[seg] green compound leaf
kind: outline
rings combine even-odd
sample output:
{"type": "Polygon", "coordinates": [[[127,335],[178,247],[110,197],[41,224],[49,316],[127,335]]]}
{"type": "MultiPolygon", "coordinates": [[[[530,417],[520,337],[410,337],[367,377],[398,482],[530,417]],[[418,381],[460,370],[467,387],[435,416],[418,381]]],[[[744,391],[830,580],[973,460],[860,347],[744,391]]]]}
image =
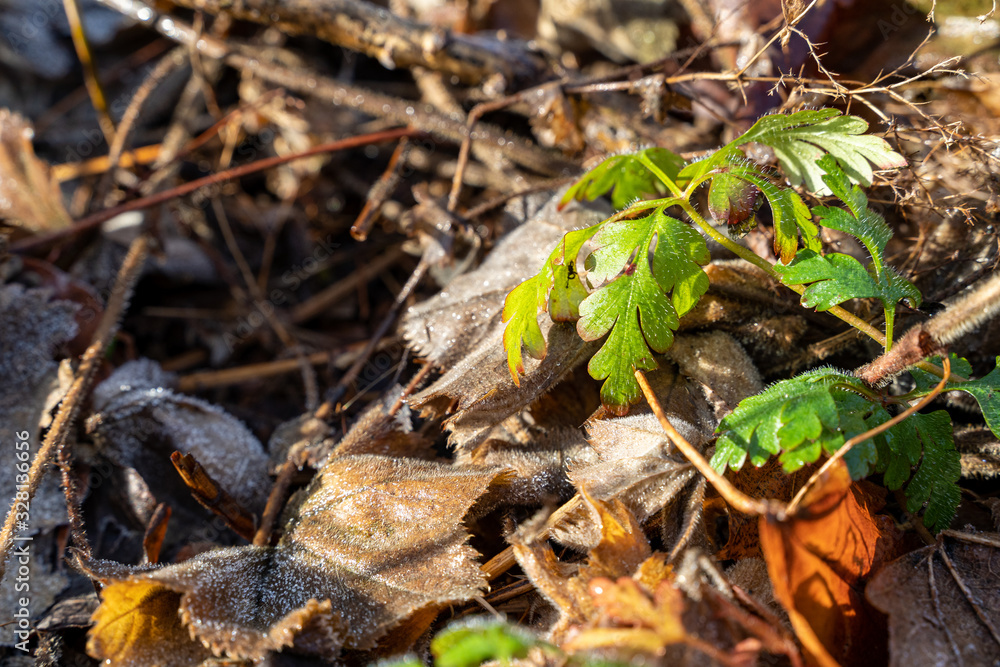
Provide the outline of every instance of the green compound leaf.
{"type": "MultiPolygon", "coordinates": [[[[849,440],[889,421],[892,416],[883,406],[864,397],[862,384],[857,378],[825,367],[773,385],[760,394],[745,399],[719,424],[715,455],[710,464],[721,473],[727,466],[737,471],[748,459],[757,467],[776,454],[786,472],[793,472],[806,464],[814,462],[823,454],[833,454],[849,440]]],[[[894,491],[910,480],[905,490],[909,511],[914,512],[926,503],[925,522],[936,530],[946,527],[954,515],[960,497],[957,482],[961,473],[959,455],[954,447],[951,422],[945,411],[929,414],[915,414],[882,433],[856,444],[843,458],[853,479],[860,479],[876,471],[883,472],[885,485],[894,491]],[[915,475],[911,468],[919,465],[915,475]]]]}
{"type": "Polygon", "coordinates": [[[888,452],[880,452],[880,468],[885,467],[884,484],[891,490],[899,489],[910,475],[911,466],[920,464],[905,490],[908,511],[916,512],[926,503],[923,523],[936,532],[948,527],[957,510],[960,500],[960,490],[957,484],[961,476],[960,454],[955,448],[953,438],[953,427],[947,411],[941,410],[927,414],[917,413],[886,431],[888,452]]]}
{"type": "Polygon", "coordinates": [[[586,341],[596,340],[610,333],[602,348],[591,359],[588,368],[592,377],[605,381],[601,393],[602,402],[610,410],[621,415],[639,398],[640,390],[633,374],[635,369],[651,370],[657,367],[651,352],[665,352],[672,344],[679,317],[692,308],[708,287],[708,279],[701,267],[709,261],[708,249],[702,236],[683,223],[667,215],[662,206],[646,217],[607,223],[595,236],[596,249],[591,256],[594,266],[588,277],[595,284],[607,282],[580,304],[580,319],[577,324],[578,333],[586,341]]]}
{"type": "Polygon", "coordinates": [[[506,622],[484,621],[478,620],[452,625],[440,633],[432,640],[430,648],[435,660],[435,667],[477,667],[485,662],[495,660],[505,663],[513,659],[526,657],[529,649],[541,643],[536,637],[519,627],[506,622]]]}
{"type": "Polygon", "coordinates": [[[825,226],[853,235],[863,243],[875,261],[881,262],[886,246],[893,233],[882,216],[868,206],[868,198],[860,187],[853,185],[845,173],[831,156],[827,155],[816,162],[817,166],[825,172],[822,178],[834,195],[847,205],[848,211],[838,207],[818,206],[813,208],[813,213],[822,220],[825,226]]]}
{"type": "Polygon", "coordinates": [[[880,283],[853,257],[839,253],[832,253],[822,256],[810,250],[801,250],[788,266],[775,265],[775,270],[782,274],[782,282],[788,285],[811,284],[802,295],[801,302],[803,306],[823,311],[853,298],[878,298],[888,307],[892,307],[901,300],[906,299],[918,305],[922,296],[914,285],[887,267],[882,270],[885,283],[880,283]]]}
{"type": "Polygon", "coordinates": [[[852,186],[848,177],[832,157],[828,155],[818,160],[817,165],[826,172],[823,179],[848,208],[821,206],[814,207],[813,212],[825,226],[856,236],[866,247],[873,259],[867,269],[855,258],[839,253],[832,253],[822,256],[810,248],[798,253],[789,265],[775,267],[787,285],[811,284],[802,295],[801,305],[823,311],[853,298],[877,298],[882,301],[887,323],[887,333],[891,333],[896,304],[905,299],[915,306],[920,304],[922,296],[914,285],[884,264],[884,252],[892,232],[879,214],[868,207],[868,199],[858,186],[852,186]]]}
{"type": "Polygon", "coordinates": [[[661,192],[661,179],[648,168],[641,160],[642,156],[646,157],[670,179],[675,180],[678,173],[687,163],[682,157],[664,148],[655,147],[645,149],[633,154],[617,155],[607,158],[596,167],[585,174],[566,192],[559,205],[560,209],[573,199],[590,201],[610,192],[613,206],[617,209],[624,208],[633,201],[647,195],[655,195],[661,192]]]}
{"type": "Polygon", "coordinates": [[[905,166],[905,159],[890,148],[887,142],[881,138],[864,134],[868,128],[867,122],[855,116],[841,116],[839,111],[832,109],[802,111],[787,115],[777,114],[762,117],[745,133],[709,157],[686,168],[679,175],[680,179],[698,180],[725,163],[743,159],[739,146],[752,142],[763,144],[772,148],[782,168],[793,185],[805,184],[810,191],[822,195],[832,193],[822,178],[824,172],[815,162],[827,152],[834,157],[846,173],[851,182],[867,186],[871,184],[873,172],[870,163],[883,170],[905,166]]]}
{"type": "MultiPolygon", "coordinates": [[[[972,395],[978,402],[987,425],[995,436],[1000,437],[1000,357],[996,357],[996,366],[989,374],[979,379],[965,382],[948,382],[943,391],[963,391],[972,395]]],[[[939,382],[939,378],[919,369],[910,369],[920,391],[925,392],[930,391],[939,382]]],[[[971,373],[971,367],[967,360],[951,355],[952,363],[952,373],[967,376],[971,373]]],[[[935,362],[940,364],[940,359],[935,362]]]]}
{"type": "Polygon", "coordinates": [[[837,430],[840,424],[836,402],[830,390],[839,384],[855,385],[857,379],[830,368],[821,368],[775,384],[758,394],[743,400],[732,413],[724,418],[717,429],[718,437],[711,465],[722,473],[727,466],[738,471],[748,458],[754,466],[760,467],[772,456],[788,452],[781,460],[786,472],[792,472],[818,458],[822,450],[835,451],[845,440],[837,430]]]}

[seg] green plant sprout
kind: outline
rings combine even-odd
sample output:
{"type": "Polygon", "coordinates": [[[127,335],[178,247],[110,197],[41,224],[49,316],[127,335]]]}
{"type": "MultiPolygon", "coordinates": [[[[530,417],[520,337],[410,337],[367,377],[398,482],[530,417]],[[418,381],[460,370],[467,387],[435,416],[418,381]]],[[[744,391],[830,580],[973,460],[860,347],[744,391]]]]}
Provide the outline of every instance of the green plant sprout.
{"type": "MultiPolygon", "coordinates": [[[[906,160],[881,138],[866,134],[867,122],[831,108],[762,117],[744,134],[702,160],[690,162],[662,147],[608,158],[569,187],[560,205],[610,194],[617,213],[597,225],[567,233],[537,273],[508,293],[502,315],[508,366],[516,384],[524,370],[523,351],[540,360],[547,349],[537,318],[546,311],[554,321],[575,322],[578,334],[586,341],[605,340],[588,364],[589,375],[602,382],[601,401],[614,414],[624,414],[642,395],[633,371],[656,369],[656,356],[669,350],[681,317],[696,305],[710,284],[702,267],[710,261],[705,235],[801,295],[802,306],[827,311],[892,349],[896,307],[902,300],[919,307],[922,294],[883,260],[892,232],[880,214],[870,208],[861,186],[871,186],[874,169],[902,168],[906,160]],[[738,233],[756,225],[756,209],[766,200],[773,220],[775,265],[715,229],[691,202],[701,186],[707,186],[708,213],[738,233]],[[778,181],[776,171],[749,160],[740,148],[752,142],[771,148],[788,183],[820,196],[834,195],[847,207],[807,206],[795,189],[778,181]],[[820,225],[856,236],[872,257],[867,266],[847,254],[823,252],[819,238],[820,225]],[[839,305],[856,298],[878,298],[884,308],[884,334],[839,305]]],[[[917,388],[903,396],[883,396],[854,375],[824,367],[778,383],[743,402],[721,422],[712,466],[721,473],[727,466],[738,470],[748,458],[757,467],[776,454],[789,472],[834,452],[849,439],[890,420],[889,404],[900,405],[927,395],[934,384],[914,370],[917,388]]],[[[854,479],[881,472],[888,489],[906,488],[909,512],[925,507],[924,522],[937,530],[947,527],[959,503],[960,464],[947,412],[918,413],[851,450],[844,459],[854,479]]],[[[993,433],[1000,432],[1000,370],[979,380],[947,384],[945,391],[964,390],[978,399],[993,433]]],[[[957,372],[970,370],[967,361],[953,359],[957,372]]]]}

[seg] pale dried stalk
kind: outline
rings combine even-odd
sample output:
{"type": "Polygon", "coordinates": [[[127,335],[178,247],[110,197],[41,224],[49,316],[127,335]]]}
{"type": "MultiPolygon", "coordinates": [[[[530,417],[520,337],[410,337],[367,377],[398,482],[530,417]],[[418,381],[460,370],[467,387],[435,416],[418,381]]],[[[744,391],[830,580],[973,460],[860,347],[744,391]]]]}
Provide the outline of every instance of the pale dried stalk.
{"type": "MultiPolygon", "coordinates": [[[[132,243],[118,273],[112,292],[93,341],[84,353],[74,379],[58,410],[28,473],[27,493],[29,502],[34,496],[43,478],[49,463],[53,461],[63,446],[83,400],[88,393],[96,371],[106,349],[117,330],[121,316],[128,302],[149,250],[149,236],[141,233],[132,243]]],[[[2,580],[16,534],[16,513],[12,505],[0,533],[0,580],[2,580]]]]}
{"type": "Polygon", "coordinates": [[[105,95],[99,79],[95,62],[88,42],[83,24],[78,0],[63,0],[63,5],[70,28],[71,37],[79,60],[82,66],[85,84],[86,88],[98,117],[98,123],[107,142],[110,146],[114,141],[116,132],[114,122],[110,115],[105,95]]]}
{"type": "Polygon", "coordinates": [[[671,442],[685,457],[708,481],[731,507],[742,513],[752,515],[776,514],[780,505],[775,501],[755,499],[748,496],[737,489],[724,477],[716,471],[694,446],[689,443],[673,426],[669,421],[643,372],[637,369],[634,374],[647,401],[671,442]]]}

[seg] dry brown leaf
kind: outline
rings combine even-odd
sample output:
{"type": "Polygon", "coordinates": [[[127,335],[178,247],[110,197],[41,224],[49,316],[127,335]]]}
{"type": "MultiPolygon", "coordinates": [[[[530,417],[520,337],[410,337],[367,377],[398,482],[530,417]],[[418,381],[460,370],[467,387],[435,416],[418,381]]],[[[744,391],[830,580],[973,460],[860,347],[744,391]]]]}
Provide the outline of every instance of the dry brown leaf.
{"type": "Polygon", "coordinates": [[[540,428],[520,415],[514,415],[501,423],[491,436],[472,453],[458,456],[457,460],[460,464],[506,468],[512,473],[502,488],[498,502],[507,505],[542,505],[555,499],[566,500],[573,494],[573,487],[566,474],[566,461],[585,457],[589,449],[581,429],[568,427],[540,428]]]}
{"type": "Polygon", "coordinates": [[[330,455],[336,457],[363,454],[370,454],[408,458],[432,458],[434,454],[432,444],[427,437],[413,431],[409,406],[405,402],[395,414],[389,415],[390,409],[402,394],[402,387],[396,386],[387,392],[382,398],[371,405],[361,414],[341,441],[334,446],[330,455]]]}
{"type": "Polygon", "coordinates": [[[996,665],[1000,661],[1000,534],[978,533],[965,538],[960,534],[949,534],[937,544],[914,551],[887,565],[874,577],[865,589],[866,598],[877,608],[889,615],[889,667],[921,667],[933,665],[996,665]]]}
{"type": "Polygon", "coordinates": [[[793,640],[781,629],[737,606],[722,575],[709,563],[710,572],[703,571],[701,563],[709,559],[697,549],[689,549],[676,573],[663,553],[653,553],[637,522],[620,501],[605,503],[584,496],[585,504],[602,530],[602,539],[582,564],[561,563],[547,543],[538,539],[538,528],[545,515],[523,525],[510,539],[517,561],[536,589],[556,608],[557,617],[549,629],[547,637],[568,652],[597,650],[608,651],[613,660],[661,658],[662,664],[692,667],[715,665],[754,664],[762,651],[787,654],[796,665],[800,664],[793,640]]]}
{"type": "MultiPolygon", "coordinates": [[[[60,487],[58,475],[47,474],[31,502],[23,502],[29,467],[41,444],[43,427],[52,405],[60,400],[64,389],[59,383],[57,357],[65,353],[65,348],[79,331],[73,317],[78,311],[77,305],[68,301],[52,300],[52,291],[44,288],[29,289],[17,284],[0,286],[0,377],[4,380],[0,385],[0,457],[8,463],[0,468],[0,495],[6,511],[19,491],[21,503],[13,509],[29,513],[30,519],[22,535],[32,537],[30,549],[13,559],[0,586],[0,607],[13,611],[21,608],[20,599],[25,598],[24,579],[15,586],[19,567],[30,568],[30,593],[27,608],[32,622],[54,602],[69,582],[59,563],[59,543],[55,536],[56,529],[68,522],[64,495],[60,487]]],[[[0,636],[0,644],[9,645],[28,639],[9,631],[0,636]]]]}
{"type": "Polygon", "coordinates": [[[504,237],[476,270],[454,279],[436,296],[409,309],[401,325],[401,332],[416,352],[445,368],[445,374],[426,389],[411,398],[410,404],[441,415],[455,403],[457,411],[445,424],[452,431],[450,442],[459,449],[471,449],[487,439],[491,428],[533,402],[589,357],[596,349],[593,344],[584,344],[571,324],[553,324],[547,316],[540,317],[540,325],[549,345],[545,360],[526,359],[527,372],[517,386],[511,378],[502,341],[504,327],[500,315],[507,292],[537,272],[556,243],[566,231],[598,223],[606,211],[598,205],[572,205],[561,211],[556,210],[561,192],[549,199],[529,220],[504,237]]]}
{"type": "Polygon", "coordinates": [[[841,463],[830,470],[821,482],[807,493],[798,513],[781,522],[762,517],[759,526],[761,544],[776,597],[787,611],[797,635],[802,642],[810,664],[831,667],[835,665],[885,664],[886,638],[884,618],[868,605],[862,594],[864,584],[874,571],[890,558],[896,539],[891,518],[872,516],[878,503],[857,484],[852,485],[846,466],[841,463]]]}
{"type": "Polygon", "coordinates": [[[112,573],[109,578],[116,581],[149,582],[178,593],[180,615],[193,636],[216,653],[251,659],[283,649],[334,660],[342,647],[368,650],[390,629],[420,609],[468,600],[483,589],[486,579],[475,562],[477,552],[466,544],[468,536],[461,519],[499,473],[495,470],[466,470],[432,462],[371,456],[353,456],[334,459],[318,474],[301,505],[295,511],[284,536],[276,547],[243,547],[213,550],[179,564],[123,575],[112,573]]]}
{"type": "MultiPolygon", "coordinates": [[[[645,570],[648,577],[652,565],[643,565],[652,558],[657,564],[662,562],[659,556],[653,556],[650,546],[637,521],[620,501],[601,502],[584,495],[585,506],[593,522],[601,530],[601,539],[591,551],[586,562],[578,566],[561,563],[547,542],[538,539],[538,527],[547,518],[543,515],[523,525],[509,539],[518,563],[536,588],[558,611],[559,617],[549,632],[553,641],[560,642],[571,625],[585,623],[593,618],[595,610],[588,585],[592,579],[602,577],[616,580],[622,577],[631,577],[645,570]]],[[[652,568],[664,574],[665,568],[652,568]]]]}
{"type": "MultiPolygon", "coordinates": [[[[700,506],[693,514],[684,511],[691,496],[701,493],[697,473],[681,455],[675,454],[659,423],[646,405],[632,409],[629,415],[607,419],[593,419],[587,425],[590,445],[598,456],[597,460],[573,465],[569,474],[575,485],[599,500],[619,499],[632,511],[640,523],[645,523],[666,508],[677,508],[681,515],[663,523],[664,542],[672,547],[699,522],[700,506]]],[[[715,417],[700,388],[678,373],[672,366],[666,365],[649,376],[655,391],[673,425],[696,446],[704,446],[715,425],[715,417]]],[[[553,536],[562,543],[581,549],[588,549],[594,545],[599,534],[585,513],[576,512],[568,524],[553,531],[553,536]]]]}
{"type": "Polygon", "coordinates": [[[57,182],[50,177],[48,165],[36,157],[32,144],[33,130],[29,122],[20,115],[7,109],[0,109],[0,216],[6,223],[33,233],[61,229],[71,225],[71,219],[62,203],[62,196],[57,182]]]}
{"type": "MultiPolygon", "coordinates": [[[[175,393],[171,389],[172,377],[151,360],[142,359],[122,365],[94,390],[94,415],[87,420],[87,428],[101,448],[102,453],[122,467],[134,469],[156,499],[193,508],[187,489],[170,464],[170,456],[173,451],[192,454],[214,480],[221,484],[245,509],[258,514],[263,510],[270,488],[267,456],[261,444],[244,424],[221,409],[200,399],[175,393]]],[[[145,523],[150,518],[138,513],[145,523]]]]}
{"type": "MultiPolygon", "coordinates": [[[[642,404],[623,417],[590,420],[587,425],[590,443],[598,460],[580,460],[571,468],[570,476],[575,485],[598,499],[619,498],[642,524],[657,516],[663,543],[671,548],[673,557],[692,541],[701,541],[701,503],[704,491],[704,481],[682,456],[676,453],[649,407],[642,404]]],[[[696,447],[705,447],[711,439],[719,419],[741,400],[761,389],[760,379],[742,347],[729,334],[712,332],[705,335],[677,335],[671,354],[679,366],[667,365],[648,375],[655,393],[674,427],[696,447]]],[[[563,543],[583,550],[596,544],[597,533],[580,512],[568,527],[555,529],[553,535],[563,543]]]]}

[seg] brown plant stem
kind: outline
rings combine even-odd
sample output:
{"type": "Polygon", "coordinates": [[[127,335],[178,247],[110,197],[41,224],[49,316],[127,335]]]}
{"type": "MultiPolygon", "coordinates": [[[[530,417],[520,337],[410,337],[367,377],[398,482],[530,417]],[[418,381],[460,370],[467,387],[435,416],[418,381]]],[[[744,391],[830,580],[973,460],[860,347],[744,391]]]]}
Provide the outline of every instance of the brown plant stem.
{"type": "Polygon", "coordinates": [[[101,85],[82,21],[78,0],[63,0],[64,8],[70,28],[71,37],[79,60],[82,67],[86,88],[97,115],[100,128],[109,146],[114,142],[116,133],[114,122],[109,113],[105,94],[101,85]]]}
{"type": "Polygon", "coordinates": [[[685,457],[708,481],[731,507],[742,513],[752,515],[775,514],[780,503],[774,501],[755,499],[748,496],[737,489],[724,477],[712,468],[699,451],[678,432],[669,421],[642,370],[633,371],[646,400],[671,442],[685,457]]]}

